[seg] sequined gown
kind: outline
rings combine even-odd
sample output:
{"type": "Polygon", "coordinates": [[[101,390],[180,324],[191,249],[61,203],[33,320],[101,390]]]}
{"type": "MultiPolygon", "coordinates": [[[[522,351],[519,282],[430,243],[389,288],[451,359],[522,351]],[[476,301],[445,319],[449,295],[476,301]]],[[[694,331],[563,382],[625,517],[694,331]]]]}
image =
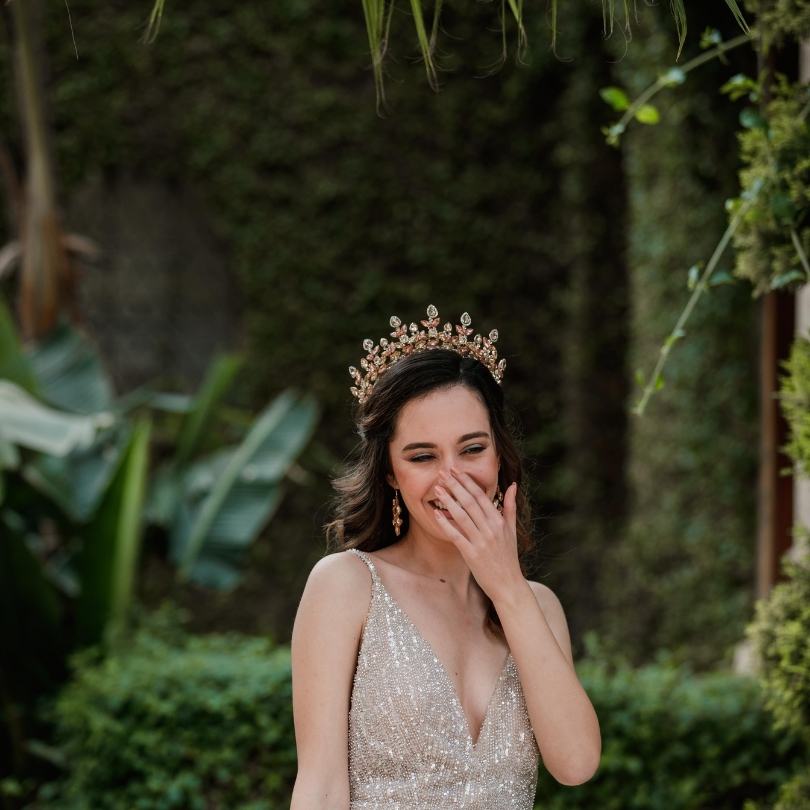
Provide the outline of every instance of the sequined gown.
{"type": "Polygon", "coordinates": [[[514,660],[509,653],[490,699],[478,739],[473,743],[465,715],[450,677],[433,650],[383,585],[372,559],[367,553],[353,549],[369,568],[372,582],[371,600],[360,646],[349,711],[349,766],[351,810],[443,810],[450,807],[471,810],[529,810],[533,808],[539,757],[514,660]]]}

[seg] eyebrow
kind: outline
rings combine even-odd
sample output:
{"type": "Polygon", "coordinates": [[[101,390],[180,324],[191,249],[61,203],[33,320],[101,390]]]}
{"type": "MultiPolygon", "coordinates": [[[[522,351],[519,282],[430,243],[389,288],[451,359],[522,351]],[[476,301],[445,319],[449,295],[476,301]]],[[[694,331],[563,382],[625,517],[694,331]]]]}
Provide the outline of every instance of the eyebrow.
{"type": "MultiPolygon", "coordinates": [[[[437,448],[436,444],[425,442],[415,442],[407,445],[402,448],[401,452],[404,452],[415,449],[428,448],[437,448]]],[[[462,435],[456,442],[459,443],[475,438],[490,438],[489,433],[484,431],[479,431],[462,435]]]]}

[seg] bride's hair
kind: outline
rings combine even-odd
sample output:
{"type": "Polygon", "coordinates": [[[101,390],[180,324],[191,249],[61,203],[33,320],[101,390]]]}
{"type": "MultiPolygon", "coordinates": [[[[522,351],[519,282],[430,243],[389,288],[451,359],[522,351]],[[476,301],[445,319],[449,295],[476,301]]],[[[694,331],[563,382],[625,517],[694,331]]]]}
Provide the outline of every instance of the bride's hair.
{"type": "MultiPolygon", "coordinates": [[[[517,483],[517,546],[524,573],[532,544],[530,528],[530,508],[523,484],[523,464],[513,433],[512,424],[506,413],[502,389],[485,366],[477,360],[446,349],[431,349],[402,358],[378,379],[370,396],[356,409],[355,420],[360,441],[344,474],[333,480],[335,490],[334,519],[325,525],[328,546],[335,551],[356,548],[366,551],[375,551],[398,541],[393,529],[391,507],[394,491],[386,480],[390,471],[389,443],[394,432],[398,413],[407,402],[441,389],[462,385],[477,393],[487,410],[496,450],[500,458],[499,485],[504,492],[513,481],[517,483]]],[[[490,601],[488,615],[492,627],[499,628],[500,622],[490,601]]],[[[402,535],[407,531],[409,518],[406,507],[402,504],[402,535]]]]}

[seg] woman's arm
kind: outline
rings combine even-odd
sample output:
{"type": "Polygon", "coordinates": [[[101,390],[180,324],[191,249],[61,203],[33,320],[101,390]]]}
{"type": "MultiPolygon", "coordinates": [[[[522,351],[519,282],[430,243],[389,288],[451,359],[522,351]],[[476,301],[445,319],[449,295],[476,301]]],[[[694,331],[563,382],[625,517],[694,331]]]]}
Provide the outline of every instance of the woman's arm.
{"type": "Polygon", "coordinates": [[[588,781],[598,769],[601,753],[601,736],[596,713],[575,672],[567,624],[561,603],[551,589],[544,585],[523,580],[523,584],[494,603],[513,657],[517,665],[530,719],[545,767],[559,783],[572,786],[588,781]]]}
{"type": "Polygon", "coordinates": [[[298,769],[290,810],[349,810],[348,741],[348,717],[351,691],[361,631],[370,600],[370,574],[363,563],[347,551],[323,557],[313,568],[301,598],[294,625],[291,642],[293,703],[298,769]]]}

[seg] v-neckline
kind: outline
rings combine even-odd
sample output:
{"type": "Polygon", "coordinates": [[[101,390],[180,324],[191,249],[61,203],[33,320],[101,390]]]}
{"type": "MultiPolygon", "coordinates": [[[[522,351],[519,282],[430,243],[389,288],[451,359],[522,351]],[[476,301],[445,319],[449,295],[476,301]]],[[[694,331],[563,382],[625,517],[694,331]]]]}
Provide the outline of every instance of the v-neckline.
{"type": "MultiPolygon", "coordinates": [[[[495,698],[498,692],[511,657],[511,650],[508,650],[491,691],[476,739],[474,741],[470,728],[470,723],[449,671],[440,658],[432,644],[426,639],[409,615],[387,588],[380,577],[379,571],[375,570],[376,578],[378,583],[396,609],[437,664],[442,676],[446,681],[451,698],[455,703],[463,722],[465,734],[474,752],[485,731],[495,698]]],[[[372,564],[376,567],[375,562],[372,558],[372,564]]]]}

